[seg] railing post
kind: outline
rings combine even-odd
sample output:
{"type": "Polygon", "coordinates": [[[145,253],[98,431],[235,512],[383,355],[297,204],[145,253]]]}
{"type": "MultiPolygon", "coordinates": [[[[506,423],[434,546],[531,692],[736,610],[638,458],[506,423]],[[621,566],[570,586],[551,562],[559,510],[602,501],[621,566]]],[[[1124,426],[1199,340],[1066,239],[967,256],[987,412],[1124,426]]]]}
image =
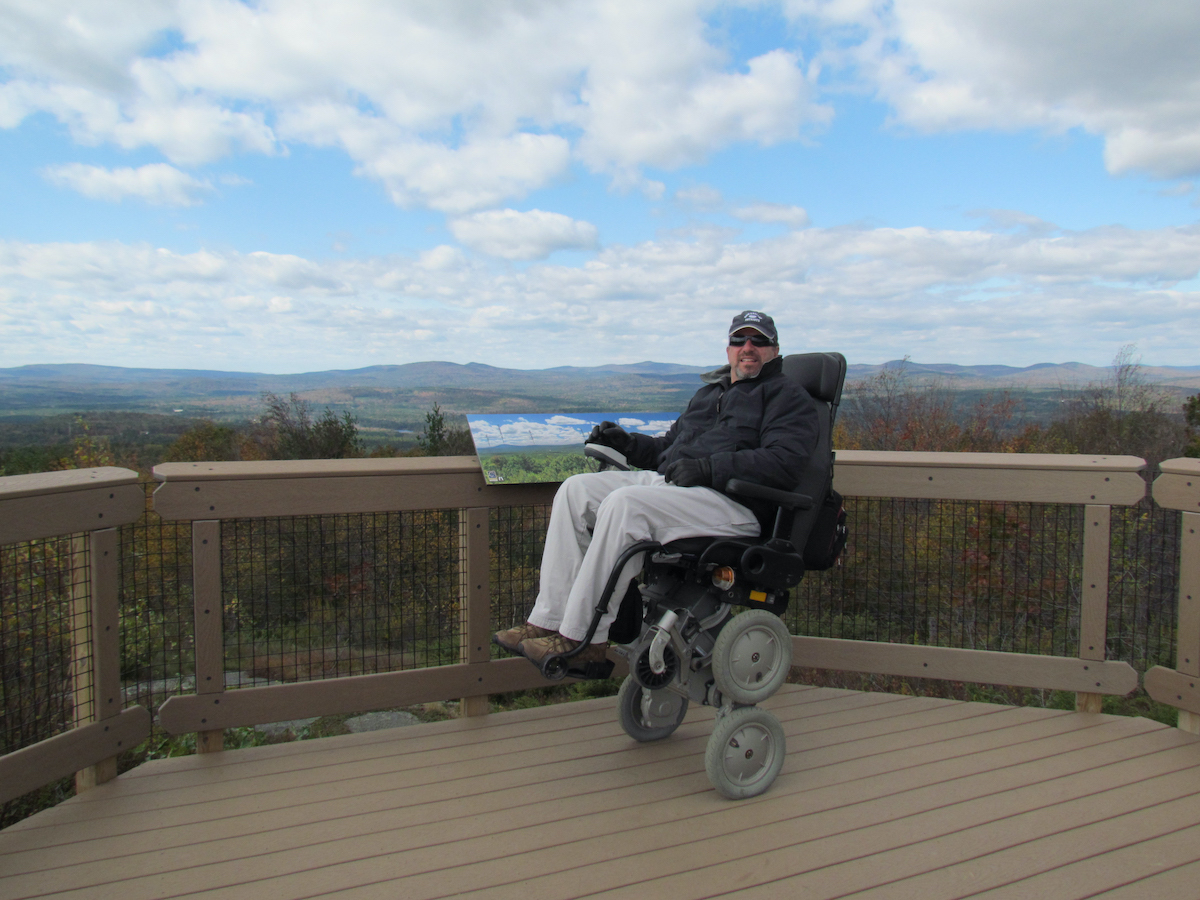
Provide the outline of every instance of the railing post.
{"type": "MultiPolygon", "coordinates": [[[[1200,677],[1200,513],[1183,511],[1180,538],[1180,556],[1176,671],[1191,677],[1200,677]]],[[[1178,709],[1178,728],[1192,734],[1200,735],[1200,715],[1185,709],[1178,709]]]]}
{"type": "MultiPolygon", "coordinates": [[[[86,666],[87,649],[76,643],[74,648],[76,705],[88,711],[76,717],[76,725],[112,718],[121,712],[120,685],[119,594],[118,534],[115,527],[91,532],[72,541],[72,619],[77,630],[84,618],[89,624],[84,632],[90,642],[91,666],[86,666]],[[84,557],[87,561],[85,591],[78,576],[84,557]]],[[[114,755],[75,773],[76,793],[81,792],[116,778],[118,760],[114,755]]]]}
{"type": "MultiPolygon", "coordinates": [[[[204,695],[224,692],[223,606],[221,592],[221,520],[200,520],[192,522],[196,694],[204,695]]],[[[214,729],[197,732],[196,747],[198,753],[223,751],[223,729],[214,729]]]]}
{"type": "MultiPolygon", "coordinates": [[[[71,632],[73,639],[73,692],[74,726],[77,728],[95,721],[95,705],[92,657],[90,570],[88,564],[88,534],[76,534],[71,539],[71,632]]],[[[75,774],[75,789],[78,794],[96,784],[95,766],[89,766],[75,774]]]]}
{"type": "MultiPolygon", "coordinates": [[[[485,507],[459,510],[460,632],[460,661],[467,664],[486,663],[490,660],[489,632],[491,623],[490,608],[490,554],[489,509],[485,507]]],[[[489,711],[488,696],[484,694],[460,698],[460,714],[464,716],[484,715],[489,711]]]]}
{"type": "MultiPolygon", "coordinates": [[[[1107,505],[1085,505],[1080,622],[1080,658],[1085,660],[1104,661],[1106,653],[1109,567],[1111,519],[1111,507],[1107,505]]],[[[1100,712],[1102,708],[1102,694],[1078,692],[1076,696],[1076,710],[1082,712],[1100,712]]]]}

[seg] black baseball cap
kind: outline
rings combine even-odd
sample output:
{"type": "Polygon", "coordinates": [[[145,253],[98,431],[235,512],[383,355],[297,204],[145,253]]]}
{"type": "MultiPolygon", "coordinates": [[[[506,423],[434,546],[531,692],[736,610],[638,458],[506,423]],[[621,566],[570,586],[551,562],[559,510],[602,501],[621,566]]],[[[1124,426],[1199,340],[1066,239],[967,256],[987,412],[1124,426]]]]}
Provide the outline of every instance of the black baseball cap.
{"type": "Polygon", "coordinates": [[[745,328],[752,328],[771,340],[774,345],[778,343],[777,331],[772,317],[759,311],[745,310],[733,318],[729,331],[729,336],[733,335],[738,331],[745,328]]]}

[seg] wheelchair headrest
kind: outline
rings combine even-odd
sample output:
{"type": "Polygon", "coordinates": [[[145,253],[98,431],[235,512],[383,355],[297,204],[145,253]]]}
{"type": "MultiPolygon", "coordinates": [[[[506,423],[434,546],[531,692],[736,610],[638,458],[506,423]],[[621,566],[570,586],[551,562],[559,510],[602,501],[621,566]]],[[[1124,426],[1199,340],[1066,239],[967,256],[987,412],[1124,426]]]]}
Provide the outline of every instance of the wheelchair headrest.
{"type": "Polygon", "coordinates": [[[840,353],[834,352],[815,352],[784,356],[783,369],[785,376],[797,380],[813,398],[831,404],[835,409],[839,403],[847,368],[846,358],[840,353]]]}

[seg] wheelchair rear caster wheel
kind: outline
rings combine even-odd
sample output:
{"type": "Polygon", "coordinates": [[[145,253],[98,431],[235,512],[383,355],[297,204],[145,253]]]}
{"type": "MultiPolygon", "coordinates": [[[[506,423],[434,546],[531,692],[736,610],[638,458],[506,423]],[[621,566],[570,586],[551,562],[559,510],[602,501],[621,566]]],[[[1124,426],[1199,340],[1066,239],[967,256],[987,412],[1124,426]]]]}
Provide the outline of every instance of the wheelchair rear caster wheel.
{"type": "Polygon", "coordinates": [[[622,683],[618,695],[618,719],[624,731],[631,737],[640,742],[648,742],[662,739],[674,732],[685,717],[688,707],[688,699],[668,690],[647,691],[630,675],[622,683]]]}
{"type": "Polygon", "coordinates": [[[735,616],[727,622],[717,636],[712,653],[713,676],[717,687],[723,695],[736,703],[755,704],[766,699],[776,692],[786,679],[791,665],[792,649],[790,633],[778,616],[766,610],[756,609],[735,616]]]}
{"type": "Polygon", "coordinates": [[[728,799],[742,799],[757,796],[769,788],[781,769],[786,751],[784,731],[777,718],[770,712],[754,707],[739,707],[718,718],[706,748],[705,765],[710,782],[719,793],[728,799]]]}

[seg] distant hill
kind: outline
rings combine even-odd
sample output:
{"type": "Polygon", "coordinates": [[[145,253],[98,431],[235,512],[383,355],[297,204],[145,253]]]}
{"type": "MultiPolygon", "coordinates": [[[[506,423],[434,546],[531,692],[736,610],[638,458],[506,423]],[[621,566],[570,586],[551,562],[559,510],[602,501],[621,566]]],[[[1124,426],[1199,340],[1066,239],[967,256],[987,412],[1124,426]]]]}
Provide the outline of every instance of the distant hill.
{"type": "MultiPolygon", "coordinates": [[[[1038,389],[1081,386],[1091,383],[1100,383],[1111,376],[1111,368],[1094,366],[1076,362],[1058,364],[1044,363],[1023,367],[999,365],[980,365],[930,364],[894,360],[878,365],[851,364],[848,368],[848,380],[852,381],[870,377],[883,370],[906,367],[909,375],[944,378],[952,383],[974,383],[969,386],[1038,389]]],[[[1140,373],[1148,381],[1165,385],[1189,388],[1200,388],[1200,366],[1182,367],[1167,367],[1143,366],[1140,373]]]]}
{"type": "Polygon", "coordinates": [[[436,401],[446,413],[590,411],[598,409],[682,409],[699,384],[698,375],[710,368],[651,362],[591,367],[560,367],[542,370],[505,369],[478,363],[431,362],[283,375],[245,372],[128,368],[76,364],[36,365],[0,369],[0,416],[42,416],[73,412],[121,410],[232,421],[259,414],[263,392],[300,394],[318,410],[324,407],[353,411],[362,425],[401,429],[423,423],[423,415],[436,401]]]}
{"type": "MultiPolygon", "coordinates": [[[[204,370],[129,368],[76,364],[33,365],[0,369],[0,416],[6,418],[116,410],[232,421],[259,414],[263,392],[298,393],[318,409],[352,410],[364,427],[393,432],[422,425],[424,414],[436,401],[447,414],[645,409],[681,410],[700,383],[697,376],[712,367],[645,362],[587,367],[567,366],[536,370],[508,369],[480,363],[428,362],[282,375],[204,370]]],[[[1110,370],[1078,363],[1044,364],[1029,366],[928,364],[895,360],[878,365],[851,364],[848,375],[851,383],[903,365],[912,376],[942,379],[955,390],[976,391],[1003,389],[1042,392],[1104,381],[1110,370]]],[[[1142,367],[1148,380],[1186,391],[1200,389],[1200,366],[1188,367],[1142,367]]]]}

